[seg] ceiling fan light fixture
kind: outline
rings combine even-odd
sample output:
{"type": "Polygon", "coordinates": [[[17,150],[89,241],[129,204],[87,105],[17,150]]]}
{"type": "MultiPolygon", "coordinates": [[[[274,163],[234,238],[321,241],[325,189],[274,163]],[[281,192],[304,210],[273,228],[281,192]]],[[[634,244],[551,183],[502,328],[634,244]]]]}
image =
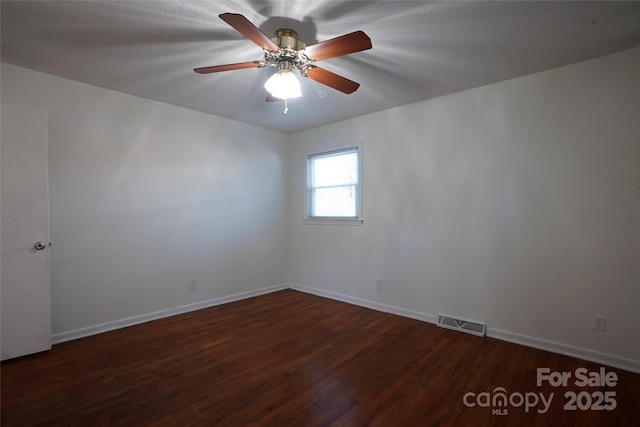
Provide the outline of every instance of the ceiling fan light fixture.
{"type": "Polygon", "coordinates": [[[302,95],[299,81],[289,67],[285,66],[282,67],[268,79],[264,86],[267,91],[273,96],[280,99],[289,99],[303,96],[302,95]]]}

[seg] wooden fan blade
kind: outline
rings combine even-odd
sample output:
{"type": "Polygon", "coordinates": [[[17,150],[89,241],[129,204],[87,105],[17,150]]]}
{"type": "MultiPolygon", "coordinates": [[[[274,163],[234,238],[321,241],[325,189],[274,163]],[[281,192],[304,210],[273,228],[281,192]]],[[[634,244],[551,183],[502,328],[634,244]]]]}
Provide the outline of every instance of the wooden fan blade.
{"type": "Polygon", "coordinates": [[[279,50],[279,46],[277,45],[257,27],[241,14],[225,13],[218,16],[220,18],[247,38],[263,49],[271,51],[275,51],[279,50]]]}
{"type": "Polygon", "coordinates": [[[215,66],[203,67],[194,69],[195,73],[204,74],[240,69],[253,68],[257,68],[261,66],[261,63],[258,61],[247,62],[230,64],[215,66]]]}
{"type": "Polygon", "coordinates": [[[359,88],[360,84],[339,75],[318,67],[312,67],[307,72],[306,76],[311,79],[325,85],[333,88],[347,94],[350,94],[354,92],[359,88]]]}
{"type": "Polygon", "coordinates": [[[349,54],[370,49],[372,48],[371,39],[362,31],[357,31],[341,36],[308,46],[304,50],[307,57],[312,60],[317,61],[349,54]]]}

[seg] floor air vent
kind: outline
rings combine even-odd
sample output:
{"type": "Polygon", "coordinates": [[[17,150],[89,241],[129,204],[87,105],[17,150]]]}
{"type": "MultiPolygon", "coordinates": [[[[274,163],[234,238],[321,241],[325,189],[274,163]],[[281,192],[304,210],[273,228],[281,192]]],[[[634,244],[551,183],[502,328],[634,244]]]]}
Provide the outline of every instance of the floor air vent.
{"type": "Polygon", "coordinates": [[[484,336],[485,334],[486,324],[473,321],[456,318],[449,316],[443,315],[439,315],[437,325],[444,328],[461,331],[478,336],[484,336]]]}

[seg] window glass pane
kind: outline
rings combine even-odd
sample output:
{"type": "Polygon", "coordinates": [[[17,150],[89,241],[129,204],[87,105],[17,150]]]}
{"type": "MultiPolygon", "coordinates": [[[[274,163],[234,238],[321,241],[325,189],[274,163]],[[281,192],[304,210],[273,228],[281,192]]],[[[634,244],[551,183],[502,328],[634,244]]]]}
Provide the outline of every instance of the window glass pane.
{"type": "Polygon", "coordinates": [[[312,168],[313,172],[313,186],[318,187],[353,184],[357,183],[358,177],[358,169],[357,152],[348,152],[335,155],[313,158],[313,164],[312,168]]]}
{"type": "Polygon", "coordinates": [[[314,199],[312,216],[327,217],[356,217],[356,186],[347,186],[345,187],[319,188],[314,190],[314,199]]]}

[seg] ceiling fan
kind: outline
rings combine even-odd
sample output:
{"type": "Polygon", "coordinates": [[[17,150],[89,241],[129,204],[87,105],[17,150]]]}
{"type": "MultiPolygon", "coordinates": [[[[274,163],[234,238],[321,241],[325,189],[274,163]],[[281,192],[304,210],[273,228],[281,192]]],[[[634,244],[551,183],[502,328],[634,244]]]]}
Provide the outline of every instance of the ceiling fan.
{"type": "Polygon", "coordinates": [[[267,66],[278,68],[275,74],[264,84],[268,92],[267,101],[285,100],[301,96],[299,83],[292,72],[294,68],[299,70],[301,75],[342,92],[346,94],[350,94],[356,91],[360,85],[356,82],[314,65],[318,61],[366,50],[372,47],[370,38],[362,31],[357,31],[308,46],[300,39],[295,31],[286,28],[277,30],[271,39],[241,14],[225,13],[218,16],[224,21],[239,32],[264,50],[264,60],[259,60],[223,65],[195,68],[195,73],[204,74],[251,68],[261,68],[267,66]]]}

